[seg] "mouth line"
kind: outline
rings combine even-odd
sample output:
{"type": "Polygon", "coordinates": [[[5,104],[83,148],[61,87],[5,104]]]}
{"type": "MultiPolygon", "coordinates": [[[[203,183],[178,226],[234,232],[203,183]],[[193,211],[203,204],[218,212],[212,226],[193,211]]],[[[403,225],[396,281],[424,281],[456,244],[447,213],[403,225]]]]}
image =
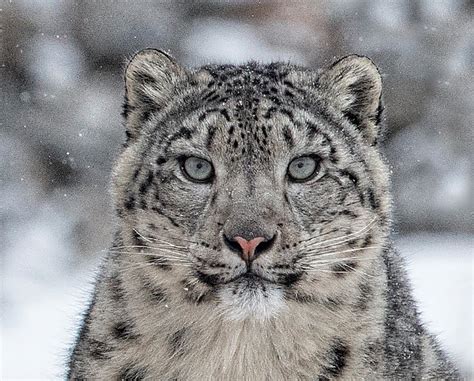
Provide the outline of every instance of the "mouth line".
{"type": "Polygon", "coordinates": [[[266,282],[277,285],[280,284],[276,282],[260,275],[253,273],[255,272],[249,271],[247,269],[247,271],[230,279],[230,280],[224,282],[221,284],[226,284],[237,281],[237,280],[242,279],[246,279],[250,281],[257,281],[257,280],[266,282]]]}
{"type": "Polygon", "coordinates": [[[256,273],[247,267],[246,270],[238,274],[227,280],[220,280],[220,274],[207,274],[204,272],[196,269],[195,274],[199,281],[209,286],[214,287],[221,285],[225,285],[236,281],[240,279],[246,279],[249,281],[260,281],[265,282],[279,286],[289,287],[299,280],[302,274],[303,273],[297,272],[293,273],[281,274],[284,278],[281,280],[273,280],[261,275],[256,273]]]}
{"type": "Polygon", "coordinates": [[[247,270],[225,281],[217,281],[213,275],[208,275],[200,271],[197,272],[198,276],[198,279],[207,284],[213,287],[220,285],[228,284],[236,281],[242,279],[254,280],[254,281],[258,280],[266,282],[277,285],[282,285],[282,284],[273,280],[267,278],[263,276],[259,275],[252,271],[247,270]]]}
{"type": "Polygon", "coordinates": [[[261,276],[249,271],[247,271],[247,272],[239,276],[237,279],[241,278],[250,279],[248,280],[258,279],[272,283],[274,282],[270,280],[262,276],[261,276]]]}

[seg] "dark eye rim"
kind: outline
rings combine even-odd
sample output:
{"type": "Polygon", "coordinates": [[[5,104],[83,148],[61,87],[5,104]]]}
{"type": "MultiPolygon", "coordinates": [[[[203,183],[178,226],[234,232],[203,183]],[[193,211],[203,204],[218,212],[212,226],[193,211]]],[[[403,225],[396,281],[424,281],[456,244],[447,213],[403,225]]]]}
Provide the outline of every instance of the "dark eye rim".
{"type": "Polygon", "coordinates": [[[287,169],[287,173],[288,179],[295,183],[304,183],[309,181],[315,178],[320,171],[321,165],[321,161],[322,161],[321,157],[315,154],[304,154],[293,158],[289,163],[287,169]],[[307,177],[303,179],[298,179],[294,177],[290,174],[289,168],[292,162],[296,160],[304,157],[308,157],[313,159],[316,163],[315,168],[311,174],[307,177]]]}
{"type": "Polygon", "coordinates": [[[208,184],[212,182],[214,178],[214,167],[210,161],[204,158],[197,156],[189,155],[191,156],[182,156],[178,158],[178,160],[180,167],[181,172],[182,172],[186,179],[194,183],[208,184]],[[209,163],[211,167],[211,171],[209,176],[207,178],[203,179],[202,180],[191,177],[188,173],[185,168],[185,163],[188,158],[196,158],[205,161],[209,163]]]}

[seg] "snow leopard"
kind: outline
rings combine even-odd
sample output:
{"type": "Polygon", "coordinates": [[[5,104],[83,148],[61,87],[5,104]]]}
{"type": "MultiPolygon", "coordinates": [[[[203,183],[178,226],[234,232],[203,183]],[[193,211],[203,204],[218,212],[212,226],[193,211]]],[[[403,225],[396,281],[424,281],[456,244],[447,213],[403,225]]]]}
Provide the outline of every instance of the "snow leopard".
{"type": "Polygon", "coordinates": [[[112,175],[112,194],[116,215],[116,235],[98,273],[95,288],[70,355],[67,379],[174,380],[290,380],[459,378],[458,372],[435,338],[421,322],[402,258],[393,247],[389,168],[381,152],[385,124],[381,74],[370,58],[351,54],[322,69],[312,69],[284,62],[232,64],[210,64],[193,69],[185,68],[166,52],[147,48],[133,56],[125,70],[125,100],[123,110],[126,139],[112,175]]]}

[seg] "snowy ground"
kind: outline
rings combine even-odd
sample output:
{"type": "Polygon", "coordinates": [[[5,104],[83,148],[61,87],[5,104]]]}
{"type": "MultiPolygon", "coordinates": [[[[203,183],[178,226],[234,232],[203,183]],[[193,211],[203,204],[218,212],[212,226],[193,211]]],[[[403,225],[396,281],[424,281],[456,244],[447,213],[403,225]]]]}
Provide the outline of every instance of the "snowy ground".
{"type": "MultiPolygon", "coordinates": [[[[3,297],[1,341],[1,378],[5,380],[14,379],[61,379],[68,346],[73,337],[79,314],[86,300],[98,261],[93,260],[82,265],[79,273],[65,261],[66,247],[57,247],[58,231],[47,228],[54,225],[54,219],[42,225],[35,224],[25,229],[22,240],[13,247],[6,257],[2,289],[3,297]]],[[[437,333],[443,345],[451,354],[468,379],[474,375],[472,359],[473,355],[472,299],[473,295],[473,261],[472,257],[473,237],[456,235],[413,235],[398,238],[399,247],[407,259],[416,297],[419,302],[424,320],[433,332],[437,333]]]]}
{"type": "Polygon", "coordinates": [[[415,297],[418,301],[423,320],[431,332],[435,333],[444,347],[456,362],[467,379],[474,379],[473,348],[473,311],[474,291],[473,284],[474,262],[473,258],[474,250],[474,237],[466,235],[432,235],[426,234],[401,237],[398,242],[398,247],[407,260],[415,297]]]}

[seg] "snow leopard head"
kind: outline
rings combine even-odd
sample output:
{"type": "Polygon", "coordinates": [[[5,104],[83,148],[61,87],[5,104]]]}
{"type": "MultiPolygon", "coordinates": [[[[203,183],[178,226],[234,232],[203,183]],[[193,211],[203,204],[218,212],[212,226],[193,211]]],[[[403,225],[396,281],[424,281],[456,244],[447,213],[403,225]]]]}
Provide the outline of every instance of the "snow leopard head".
{"type": "Polygon", "coordinates": [[[269,318],[295,303],[333,303],[348,294],[376,256],[387,235],[390,209],[387,169],[378,150],[382,122],[381,77],[375,65],[366,57],[352,55],[339,60],[325,70],[315,71],[284,63],[229,65],[207,65],[194,70],[186,70],[164,52],[148,48],[134,56],[128,65],[125,76],[126,92],[124,111],[127,141],[114,172],[113,191],[119,220],[124,257],[142,265],[134,267],[148,283],[154,282],[173,297],[194,305],[211,304],[231,319],[269,318]]]}

